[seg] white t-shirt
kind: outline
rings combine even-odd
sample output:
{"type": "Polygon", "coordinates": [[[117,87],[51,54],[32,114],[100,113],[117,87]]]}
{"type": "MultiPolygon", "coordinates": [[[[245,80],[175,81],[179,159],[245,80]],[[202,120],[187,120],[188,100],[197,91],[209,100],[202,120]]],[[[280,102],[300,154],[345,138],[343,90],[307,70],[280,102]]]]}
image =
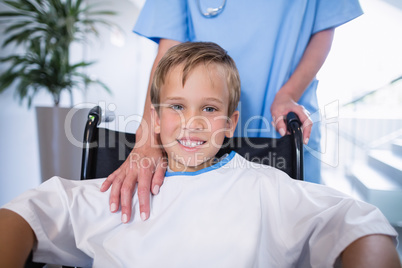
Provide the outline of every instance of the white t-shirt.
{"type": "Polygon", "coordinates": [[[109,213],[109,193],[101,193],[99,189],[103,179],[83,181],[73,181],[54,177],[35,189],[27,192],[4,206],[25,218],[35,232],[38,242],[34,252],[34,261],[69,265],[103,267],[231,267],[331,267],[348,244],[365,235],[378,233],[394,236],[398,235],[379,210],[373,206],[353,199],[333,189],[320,185],[292,180],[284,173],[273,168],[252,163],[232,152],[228,157],[211,167],[192,173],[167,173],[159,194],[151,197],[151,217],[144,222],[140,219],[137,195],[133,196],[134,217],[128,224],[121,224],[121,213],[109,213]]]}

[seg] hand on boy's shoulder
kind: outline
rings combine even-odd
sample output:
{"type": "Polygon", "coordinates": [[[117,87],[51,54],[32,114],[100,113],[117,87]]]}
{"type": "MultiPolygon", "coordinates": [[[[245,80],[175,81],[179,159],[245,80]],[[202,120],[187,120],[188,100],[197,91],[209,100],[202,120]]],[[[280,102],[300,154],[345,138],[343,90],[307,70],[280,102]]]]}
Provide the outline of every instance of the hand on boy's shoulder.
{"type": "MultiPolygon", "coordinates": [[[[140,203],[140,209],[141,217],[144,221],[149,217],[150,211],[150,197],[151,189],[153,194],[158,194],[159,189],[163,182],[166,169],[166,161],[160,148],[155,148],[143,146],[138,148],[134,148],[125,162],[104,181],[100,189],[103,193],[111,187],[109,203],[110,212],[117,212],[120,204],[121,210],[121,219],[123,223],[127,223],[131,219],[132,213],[132,206],[131,206],[135,188],[138,182],[137,192],[140,203]]],[[[137,139],[140,135],[138,133],[136,137],[137,139]]]]}

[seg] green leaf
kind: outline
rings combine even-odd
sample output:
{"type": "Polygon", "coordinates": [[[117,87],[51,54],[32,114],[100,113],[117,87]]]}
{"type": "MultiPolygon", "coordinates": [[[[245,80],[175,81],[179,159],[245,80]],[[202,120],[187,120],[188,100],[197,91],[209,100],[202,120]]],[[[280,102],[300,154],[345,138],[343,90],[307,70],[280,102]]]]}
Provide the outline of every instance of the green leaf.
{"type": "Polygon", "coordinates": [[[11,25],[5,29],[4,33],[7,34],[13,31],[23,28],[23,29],[27,26],[31,24],[31,22],[29,21],[22,21],[19,23],[17,23],[13,25],[11,25]]]}
{"type": "MultiPolygon", "coordinates": [[[[27,10],[30,11],[35,12],[39,12],[38,8],[32,3],[30,2],[32,1],[24,0],[20,0],[21,2],[25,4],[27,10]]],[[[35,2],[34,0],[33,2],[35,2]]]]}
{"type": "Polygon", "coordinates": [[[26,14],[19,12],[0,12],[0,17],[25,17],[26,15],[26,14]]]}
{"type": "Polygon", "coordinates": [[[86,88],[86,85],[91,83],[98,84],[110,93],[110,89],[99,80],[93,80],[82,71],[87,67],[95,63],[93,62],[80,61],[74,63],[70,62],[70,47],[73,42],[79,42],[84,43],[86,35],[91,34],[95,36],[99,35],[98,26],[110,28],[114,24],[104,18],[116,14],[115,11],[96,9],[100,4],[88,5],[82,0],[7,0],[1,2],[11,7],[12,11],[0,12],[0,18],[5,19],[0,22],[7,23],[5,31],[8,37],[0,41],[2,46],[11,45],[21,45],[23,51],[0,59],[0,62],[9,64],[8,68],[0,76],[0,93],[15,84],[15,92],[21,102],[26,99],[29,106],[39,90],[45,90],[52,95],[55,105],[59,104],[61,92],[66,91],[70,92],[74,88],[86,88]]]}

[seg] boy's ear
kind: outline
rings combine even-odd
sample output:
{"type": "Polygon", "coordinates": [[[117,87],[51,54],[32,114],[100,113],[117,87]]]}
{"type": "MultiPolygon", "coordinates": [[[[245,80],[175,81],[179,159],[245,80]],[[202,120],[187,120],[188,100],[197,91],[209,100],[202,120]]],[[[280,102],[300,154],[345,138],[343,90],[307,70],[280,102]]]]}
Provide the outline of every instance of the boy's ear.
{"type": "Polygon", "coordinates": [[[155,105],[151,105],[151,120],[152,128],[150,129],[153,129],[154,133],[159,134],[160,134],[160,119],[157,111],[154,106],[155,105]]]}
{"type": "Polygon", "coordinates": [[[234,133],[235,130],[239,119],[239,111],[236,110],[229,118],[227,124],[227,128],[225,132],[225,136],[228,138],[229,138],[233,137],[234,133]]]}

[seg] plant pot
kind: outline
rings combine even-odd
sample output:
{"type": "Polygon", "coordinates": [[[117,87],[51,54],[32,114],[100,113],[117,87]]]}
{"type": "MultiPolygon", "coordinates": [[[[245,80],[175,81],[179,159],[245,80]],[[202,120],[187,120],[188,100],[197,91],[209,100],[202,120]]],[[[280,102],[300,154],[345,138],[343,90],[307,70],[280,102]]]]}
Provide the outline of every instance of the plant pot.
{"type": "Polygon", "coordinates": [[[38,138],[42,182],[56,175],[65,178],[79,180],[80,176],[82,149],[82,143],[84,130],[89,108],[78,109],[76,108],[54,107],[36,107],[38,138]]]}

